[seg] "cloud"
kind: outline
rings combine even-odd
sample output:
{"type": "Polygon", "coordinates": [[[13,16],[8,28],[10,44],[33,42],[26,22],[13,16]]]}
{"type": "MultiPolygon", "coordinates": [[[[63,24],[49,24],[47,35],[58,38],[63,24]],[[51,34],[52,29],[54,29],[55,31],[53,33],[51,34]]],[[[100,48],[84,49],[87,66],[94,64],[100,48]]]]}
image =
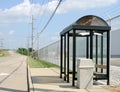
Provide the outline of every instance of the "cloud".
{"type": "Polygon", "coordinates": [[[61,3],[63,4],[61,4],[59,9],[58,12],[58,13],[62,13],[71,11],[76,10],[83,10],[93,8],[101,7],[105,7],[111,5],[115,3],[117,3],[118,0],[65,0],[65,1],[61,3]]]}
{"type": "MultiPolygon", "coordinates": [[[[48,13],[54,12],[53,11],[58,3],[58,0],[53,0],[49,2],[42,5],[40,4],[31,4],[29,0],[24,0],[23,2],[17,5],[7,9],[2,10],[1,8],[0,11],[0,18],[1,22],[9,23],[10,21],[10,23],[13,22],[20,22],[27,21],[27,23],[30,18],[29,15],[30,17],[33,13],[35,16],[42,15],[48,13]],[[45,12],[47,13],[44,13],[45,12]]],[[[65,13],[76,10],[80,10],[78,11],[92,8],[100,7],[103,7],[111,5],[115,3],[117,3],[118,0],[63,0],[60,6],[57,11],[58,14],[65,13]]]]}
{"type": "Polygon", "coordinates": [[[1,10],[0,8],[0,19],[1,21],[6,23],[13,22],[17,22],[26,21],[26,16],[27,18],[30,14],[30,11],[32,6],[29,1],[30,0],[24,0],[24,2],[22,3],[7,9],[1,10]]]}
{"type": "Polygon", "coordinates": [[[9,35],[13,35],[15,32],[15,30],[11,30],[10,32],[9,30],[9,35]]]}
{"type": "Polygon", "coordinates": [[[32,5],[30,4],[29,0],[24,0],[24,2],[9,9],[5,9],[4,12],[5,13],[7,13],[9,15],[15,15],[20,16],[25,15],[29,15],[32,5]]]}

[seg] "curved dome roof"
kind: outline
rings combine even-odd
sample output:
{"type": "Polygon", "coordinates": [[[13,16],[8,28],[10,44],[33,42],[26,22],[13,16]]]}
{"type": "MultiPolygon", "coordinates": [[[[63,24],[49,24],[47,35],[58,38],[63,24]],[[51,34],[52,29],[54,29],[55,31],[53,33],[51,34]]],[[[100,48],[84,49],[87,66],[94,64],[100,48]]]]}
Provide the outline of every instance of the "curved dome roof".
{"type": "Polygon", "coordinates": [[[108,24],[105,22],[107,21],[105,21],[101,18],[97,16],[91,15],[86,15],[88,16],[84,16],[76,21],[75,24],[79,25],[83,25],[86,26],[84,25],[89,26],[104,26],[108,27],[108,24]]]}
{"type": "Polygon", "coordinates": [[[72,24],[67,27],[64,29],[63,30],[60,34],[64,34],[70,31],[75,30],[79,31],[82,30],[82,31],[89,30],[89,31],[92,30],[102,32],[110,31],[111,27],[108,25],[106,21],[99,17],[94,15],[88,15],[84,16],[80,18],[72,24]]]}

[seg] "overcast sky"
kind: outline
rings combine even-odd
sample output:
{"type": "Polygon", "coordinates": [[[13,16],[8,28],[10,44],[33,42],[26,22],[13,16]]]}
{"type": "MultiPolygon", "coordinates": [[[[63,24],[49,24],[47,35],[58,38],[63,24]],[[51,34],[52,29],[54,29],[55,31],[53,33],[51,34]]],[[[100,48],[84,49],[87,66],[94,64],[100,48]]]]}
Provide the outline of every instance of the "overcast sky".
{"type": "MultiPolygon", "coordinates": [[[[37,33],[38,33],[42,30],[49,18],[53,12],[59,0],[0,0],[0,39],[4,39],[4,47],[14,49],[20,47],[27,47],[28,41],[28,37],[31,41],[31,29],[32,29],[31,25],[32,21],[32,17],[31,17],[33,14],[34,32],[34,44],[36,44],[37,40],[37,33]]],[[[96,15],[101,17],[105,20],[117,15],[120,14],[119,9],[120,11],[120,0],[62,0],[61,4],[53,18],[50,22],[46,29],[44,31],[40,36],[40,46],[42,47],[55,41],[59,39],[59,34],[64,28],[72,23],[76,20],[83,16],[88,15],[96,15]]],[[[36,48],[36,45],[34,45],[34,48],[36,48]]],[[[29,41],[30,43],[28,44],[31,44],[31,42],[29,41]]]]}

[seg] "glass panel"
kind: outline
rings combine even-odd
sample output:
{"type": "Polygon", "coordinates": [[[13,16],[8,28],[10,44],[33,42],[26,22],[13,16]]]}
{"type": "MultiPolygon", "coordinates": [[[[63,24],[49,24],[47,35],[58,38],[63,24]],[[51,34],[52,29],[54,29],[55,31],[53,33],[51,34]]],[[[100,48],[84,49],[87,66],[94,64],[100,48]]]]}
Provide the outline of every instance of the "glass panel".
{"type": "MultiPolygon", "coordinates": [[[[98,64],[101,65],[101,36],[98,36],[98,58],[97,61],[98,59],[98,64]]],[[[101,72],[101,69],[99,67],[98,72],[101,72]]]]}
{"type": "Polygon", "coordinates": [[[96,63],[96,36],[94,34],[93,39],[93,62],[96,63]]]}
{"type": "Polygon", "coordinates": [[[73,37],[70,37],[69,40],[70,40],[69,43],[69,62],[70,66],[69,66],[72,71],[72,67],[73,61],[72,63],[73,59],[73,37]]]}
{"type": "MultiPolygon", "coordinates": [[[[103,33],[103,64],[106,65],[107,63],[107,32],[103,33]]],[[[106,73],[106,70],[104,68],[103,72],[106,73]]]]}
{"type": "Polygon", "coordinates": [[[76,56],[79,57],[86,58],[86,37],[77,37],[76,40],[76,56]]]}

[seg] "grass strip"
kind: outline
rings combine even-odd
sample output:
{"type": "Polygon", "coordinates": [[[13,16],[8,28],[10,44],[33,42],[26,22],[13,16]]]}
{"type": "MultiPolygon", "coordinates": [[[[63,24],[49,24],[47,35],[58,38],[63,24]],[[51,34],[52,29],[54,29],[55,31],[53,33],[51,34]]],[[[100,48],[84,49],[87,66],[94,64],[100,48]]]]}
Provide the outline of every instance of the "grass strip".
{"type": "Polygon", "coordinates": [[[31,57],[28,57],[28,63],[31,69],[32,68],[49,68],[54,67],[59,68],[59,66],[55,64],[49,63],[51,62],[45,62],[47,61],[35,59],[31,57]]]}

